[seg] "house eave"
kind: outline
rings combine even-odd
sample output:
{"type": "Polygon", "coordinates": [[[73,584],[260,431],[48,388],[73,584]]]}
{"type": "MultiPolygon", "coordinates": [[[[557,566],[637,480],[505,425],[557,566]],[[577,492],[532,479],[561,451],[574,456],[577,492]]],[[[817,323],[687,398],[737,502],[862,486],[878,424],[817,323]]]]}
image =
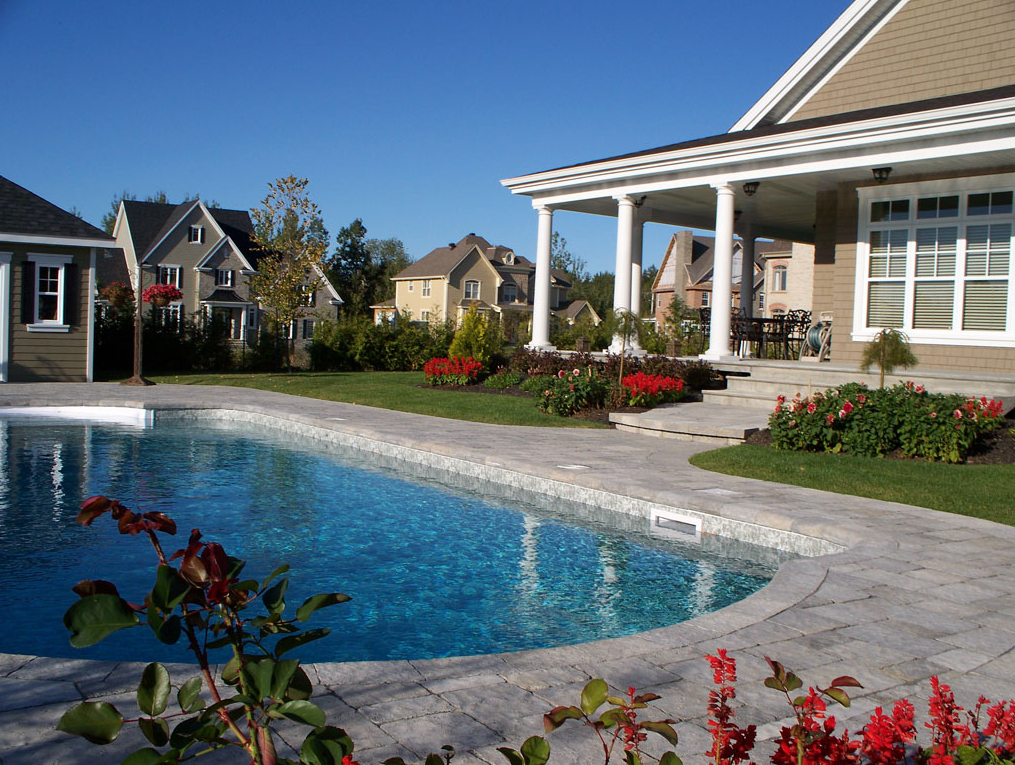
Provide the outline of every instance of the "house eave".
{"type": "Polygon", "coordinates": [[[113,249],[117,246],[113,238],[107,239],[86,238],[16,233],[0,232],[0,241],[14,243],[21,243],[52,246],[69,246],[91,248],[113,249]]]}

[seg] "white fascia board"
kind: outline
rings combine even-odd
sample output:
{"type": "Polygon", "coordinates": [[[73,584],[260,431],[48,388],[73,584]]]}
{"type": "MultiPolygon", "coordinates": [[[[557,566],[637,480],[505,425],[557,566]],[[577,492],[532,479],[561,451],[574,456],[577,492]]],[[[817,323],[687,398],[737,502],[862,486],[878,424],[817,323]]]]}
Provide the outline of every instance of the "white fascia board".
{"type": "MultiPolygon", "coordinates": [[[[833,23],[797,60],[755,104],[736,122],[729,132],[735,132],[752,128],[781,101],[787,97],[830,53],[834,52],[839,43],[867,18],[871,13],[884,4],[886,0],[855,0],[833,23]]],[[[859,49],[868,37],[864,34],[864,38],[856,43],[855,49],[859,49]]],[[[852,58],[852,51],[843,58],[852,58]]],[[[901,0],[899,7],[908,1],[901,0]]]]}
{"type": "Polygon", "coordinates": [[[695,186],[716,182],[731,182],[855,166],[870,161],[903,161],[896,158],[906,142],[935,142],[926,155],[909,153],[910,158],[950,157],[982,141],[972,133],[994,132],[1001,148],[1015,147],[1015,98],[1005,100],[827,126],[634,157],[503,180],[502,184],[516,194],[534,196],[534,203],[549,204],[695,186]],[[674,176],[658,183],[646,179],[663,174],[674,176]],[[583,187],[589,190],[567,194],[566,188],[583,187]],[[810,161],[794,164],[793,159],[810,155],[810,161]],[[851,152],[857,157],[851,162],[844,156],[851,152]]]}
{"type": "Polygon", "coordinates": [[[321,279],[323,284],[328,290],[331,293],[333,301],[337,300],[340,304],[344,304],[344,300],[340,296],[332,284],[323,270],[319,265],[315,264],[314,267],[316,271],[321,279]]]}
{"type": "Polygon", "coordinates": [[[195,266],[195,270],[207,269],[206,263],[226,245],[240,260],[246,270],[253,272],[253,268],[242,252],[231,238],[223,234],[221,239],[215,244],[204,258],[195,266]]]}
{"type": "Polygon", "coordinates": [[[169,236],[172,232],[176,230],[197,206],[201,205],[200,200],[195,200],[191,206],[166,233],[161,239],[149,248],[148,252],[144,257],[143,262],[147,262],[150,255],[155,252],[158,248],[169,236]]]}
{"type": "Polygon", "coordinates": [[[23,243],[40,245],[67,246],[109,249],[117,248],[115,241],[108,239],[86,238],[40,235],[30,235],[4,232],[0,231],[0,242],[23,243]]]}
{"type": "Polygon", "coordinates": [[[114,229],[112,233],[114,239],[116,238],[122,221],[126,218],[123,200],[121,200],[117,212],[116,219],[114,225],[114,229]]]}
{"type": "Polygon", "coordinates": [[[226,234],[209,210],[199,198],[197,202],[200,206],[203,215],[210,221],[213,228],[218,233],[219,237],[226,237],[226,234]]]}

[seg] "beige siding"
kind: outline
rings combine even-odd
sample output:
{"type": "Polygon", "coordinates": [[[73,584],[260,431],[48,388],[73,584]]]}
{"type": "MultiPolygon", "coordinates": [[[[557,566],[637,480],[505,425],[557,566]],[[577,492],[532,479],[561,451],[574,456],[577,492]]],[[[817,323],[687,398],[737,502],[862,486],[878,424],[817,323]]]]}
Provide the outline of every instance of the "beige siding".
{"type": "Polygon", "coordinates": [[[208,255],[209,251],[218,243],[219,237],[212,222],[197,208],[189,213],[150,254],[145,265],[153,267],[143,269],[143,288],[157,281],[158,265],[180,267],[180,288],[184,295],[184,311],[189,315],[200,310],[200,273],[194,270],[195,266],[208,255]],[[205,241],[201,244],[188,243],[189,226],[203,226],[205,230],[205,241]]]}
{"type": "Polygon", "coordinates": [[[10,336],[9,379],[12,382],[56,381],[87,381],[88,331],[88,308],[89,286],[95,278],[90,269],[90,251],[86,248],[49,247],[18,244],[1,244],[0,249],[12,252],[10,302],[12,309],[10,336]],[[78,268],[77,314],[74,322],[67,333],[47,333],[29,332],[22,318],[22,294],[23,266],[28,252],[72,255],[78,268]]]}
{"type": "Polygon", "coordinates": [[[764,281],[765,301],[764,316],[772,316],[774,311],[778,310],[784,313],[794,309],[811,310],[814,278],[814,249],[812,245],[793,243],[791,252],[784,255],[773,255],[766,258],[765,283],[764,281]],[[774,270],[776,266],[785,266],[787,271],[786,290],[780,291],[775,290],[774,270]]]}
{"type": "Polygon", "coordinates": [[[395,304],[399,313],[403,317],[407,316],[414,321],[421,321],[424,311],[428,311],[433,321],[442,321],[449,315],[445,303],[445,289],[446,283],[444,279],[430,278],[399,281],[395,282],[396,286],[395,304]],[[422,297],[423,285],[427,280],[430,284],[430,297],[422,297]],[[411,283],[412,291],[408,290],[411,283]]]}
{"type": "Polygon", "coordinates": [[[498,285],[499,279],[493,267],[478,250],[473,250],[450,272],[448,280],[448,303],[452,310],[452,316],[457,315],[457,306],[464,298],[465,282],[469,280],[476,280],[480,282],[480,300],[492,305],[496,304],[498,295],[498,285]]]}
{"type": "Polygon", "coordinates": [[[880,106],[980,90],[1015,84],[1015,57],[1011,52],[1015,45],[1015,0],[910,0],[905,6],[815,94],[790,119],[797,120],[880,106]]]}

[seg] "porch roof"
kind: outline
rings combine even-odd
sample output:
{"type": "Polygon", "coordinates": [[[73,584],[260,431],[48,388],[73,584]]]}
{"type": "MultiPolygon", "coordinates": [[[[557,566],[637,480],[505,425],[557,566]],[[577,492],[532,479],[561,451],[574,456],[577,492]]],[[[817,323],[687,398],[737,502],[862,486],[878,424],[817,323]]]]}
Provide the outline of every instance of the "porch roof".
{"type": "Polygon", "coordinates": [[[531,196],[533,205],[616,217],[615,197],[626,195],[641,199],[643,221],[712,230],[715,219],[715,184],[728,183],[735,187],[737,208],[749,214],[758,236],[813,243],[817,192],[836,188],[839,183],[872,184],[871,168],[891,166],[894,178],[929,173],[969,172],[1015,166],[1015,85],[994,89],[760,127],[718,135],[507,179],[501,182],[515,194],[531,196]],[[747,181],[762,181],[757,193],[750,198],[739,188],[747,181]]]}

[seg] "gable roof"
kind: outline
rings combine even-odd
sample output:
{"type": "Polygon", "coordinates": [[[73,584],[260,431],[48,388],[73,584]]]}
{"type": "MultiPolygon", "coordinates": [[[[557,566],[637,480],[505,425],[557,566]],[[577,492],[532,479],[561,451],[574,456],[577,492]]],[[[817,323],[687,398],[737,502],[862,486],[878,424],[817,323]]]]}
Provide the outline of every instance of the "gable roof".
{"type": "Polygon", "coordinates": [[[42,238],[59,238],[82,239],[81,246],[111,247],[114,243],[112,237],[101,230],[4,177],[0,176],[0,233],[17,235],[28,240],[42,238]]]}
{"type": "Polygon", "coordinates": [[[507,252],[511,249],[500,246],[496,248],[484,238],[470,233],[457,242],[444,247],[436,248],[391,278],[397,280],[405,279],[436,278],[447,277],[451,272],[473,248],[477,248],[485,260],[490,260],[489,251],[507,252]]]}
{"type": "MultiPolygon", "coordinates": [[[[124,200],[122,204],[138,260],[143,261],[160,241],[166,237],[195,206],[202,203],[198,200],[175,204],[124,200]]],[[[234,243],[254,269],[261,252],[252,245],[253,224],[247,211],[204,207],[211,217],[234,243]]]]}

